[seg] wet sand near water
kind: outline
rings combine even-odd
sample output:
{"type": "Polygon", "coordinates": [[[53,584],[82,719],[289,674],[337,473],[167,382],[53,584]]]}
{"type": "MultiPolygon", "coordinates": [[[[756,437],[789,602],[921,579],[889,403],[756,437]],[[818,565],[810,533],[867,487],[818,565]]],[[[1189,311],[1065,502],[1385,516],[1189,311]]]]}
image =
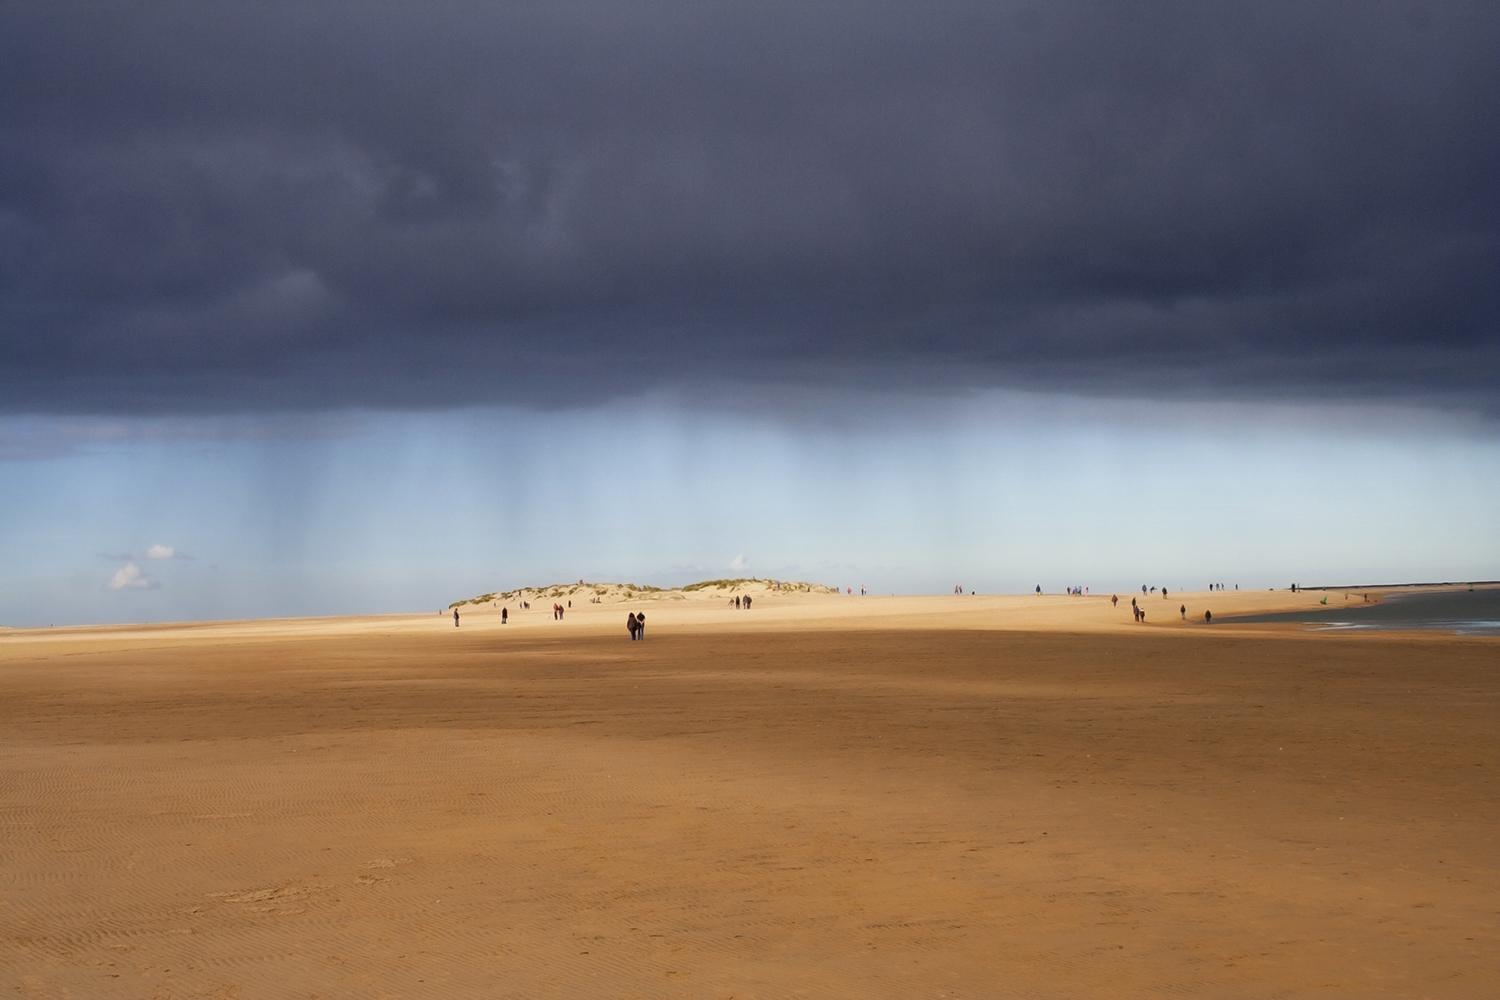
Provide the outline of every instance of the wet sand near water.
{"type": "Polygon", "coordinates": [[[425,616],[181,627],[20,631],[0,642],[0,984],[19,997],[729,997],[1500,996],[1500,643],[1427,635],[1306,635],[1280,628],[1134,627],[1080,601],[984,624],[985,608],[934,603],[894,616],[824,602],[766,614],[655,610],[647,642],[629,642],[620,607],[553,625],[534,609],[521,627],[425,616]]]}

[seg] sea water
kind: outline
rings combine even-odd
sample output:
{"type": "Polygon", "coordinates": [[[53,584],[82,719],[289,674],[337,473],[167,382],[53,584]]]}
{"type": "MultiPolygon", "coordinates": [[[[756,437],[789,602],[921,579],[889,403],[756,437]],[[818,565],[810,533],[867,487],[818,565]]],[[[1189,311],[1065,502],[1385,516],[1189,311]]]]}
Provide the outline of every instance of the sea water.
{"type": "MultiPolygon", "coordinates": [[[[1472,590],[1427,591],[1384,596],[1380,603],[1215,619],[1224,623],[1290,622],[1311,625],[1323,630],[1441,630],[1463,635],[1500,635],[1500,587],[1485,587],[1472,590]]],[[[1343,590],[1329,595],[1342,600],[1343,590]]],[[[1362,593],[1352,589],[1346,592],[1352,595],[1362,593]]]]}

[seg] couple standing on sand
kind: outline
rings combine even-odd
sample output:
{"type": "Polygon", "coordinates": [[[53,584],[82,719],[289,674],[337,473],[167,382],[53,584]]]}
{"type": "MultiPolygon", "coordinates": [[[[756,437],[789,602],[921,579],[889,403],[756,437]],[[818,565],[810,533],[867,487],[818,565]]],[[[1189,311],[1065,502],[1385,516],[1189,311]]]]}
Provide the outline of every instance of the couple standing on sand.
{"type": "Polygon", "coordinates": [[[645,616],[643,612],[638,615],[632,612],[627,619],[627,627],[632,641],[644,639],[644,628],[645,616]]]}

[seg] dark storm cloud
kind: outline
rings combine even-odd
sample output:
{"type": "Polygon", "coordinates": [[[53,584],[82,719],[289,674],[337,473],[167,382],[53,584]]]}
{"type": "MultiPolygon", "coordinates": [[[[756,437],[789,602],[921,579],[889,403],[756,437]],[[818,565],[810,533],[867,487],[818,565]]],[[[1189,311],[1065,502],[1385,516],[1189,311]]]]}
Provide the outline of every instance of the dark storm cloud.
{"type": "Polygon", "coordinates": [[[78,4],[62,1],[0,8],[0,409],[19,411],[183,412],[511,402],[556,405],[663,387],[749,382],[954,390],[995,385],[1116,394],[1426,399],[1496,409],[1500,302],[1500,8],[1488,3],[1241,4],[493,3],[78,4]]]}

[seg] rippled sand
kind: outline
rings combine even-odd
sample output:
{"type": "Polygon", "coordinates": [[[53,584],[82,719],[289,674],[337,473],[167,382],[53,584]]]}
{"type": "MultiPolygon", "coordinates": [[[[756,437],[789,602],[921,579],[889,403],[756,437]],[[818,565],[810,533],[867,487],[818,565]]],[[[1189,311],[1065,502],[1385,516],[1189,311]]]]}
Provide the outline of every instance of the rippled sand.
{"type": "Polygon", "coordinates": [[[496,997],[1491,996],[1500,995],[1500,644],[1495,639],[1329,635],[1198,627],[1139,627],[1100,601],[954,603],[871,599],[730,612],[652,607],[648,641],[628,642],[620,607],[553,623],[543,609],[504,629],[491,617],[426,617],[8,633],[0,643],[0,977],[11,995],[98,997],[496,997]]]}

